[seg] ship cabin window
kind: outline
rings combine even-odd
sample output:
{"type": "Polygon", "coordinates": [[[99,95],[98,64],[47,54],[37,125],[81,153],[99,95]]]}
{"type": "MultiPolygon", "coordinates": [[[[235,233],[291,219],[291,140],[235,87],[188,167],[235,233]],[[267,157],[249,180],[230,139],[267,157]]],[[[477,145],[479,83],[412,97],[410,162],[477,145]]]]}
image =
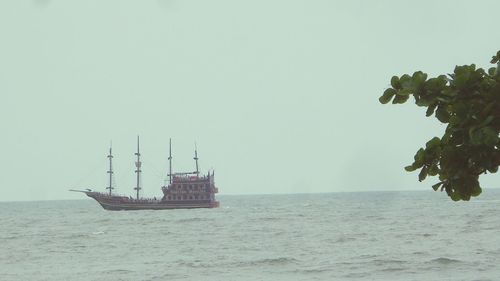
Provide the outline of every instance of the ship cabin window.
{"type": "Polygon", "coordinates": [[[180,200],[181,198],[181,196],[179,194],[177,197],[177,200],[180,200]]]}

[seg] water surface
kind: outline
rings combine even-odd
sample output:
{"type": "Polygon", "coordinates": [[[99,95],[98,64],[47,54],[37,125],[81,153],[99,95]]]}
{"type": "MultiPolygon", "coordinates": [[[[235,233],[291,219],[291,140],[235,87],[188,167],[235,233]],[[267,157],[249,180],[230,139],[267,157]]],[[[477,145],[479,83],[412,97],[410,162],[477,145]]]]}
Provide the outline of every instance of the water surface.
{"type": "Polygon", "coordinates": [[[469,202],[452,202],[445,195],[432,192],[375,192],[285,195],[219,196],[221,207],[217,209],[112,212],[104,210],[93,200],[0,203],[0,280],[11,280],[499,280],[500,276],[500,190],[486,190],[479,198],[469,202]]]}

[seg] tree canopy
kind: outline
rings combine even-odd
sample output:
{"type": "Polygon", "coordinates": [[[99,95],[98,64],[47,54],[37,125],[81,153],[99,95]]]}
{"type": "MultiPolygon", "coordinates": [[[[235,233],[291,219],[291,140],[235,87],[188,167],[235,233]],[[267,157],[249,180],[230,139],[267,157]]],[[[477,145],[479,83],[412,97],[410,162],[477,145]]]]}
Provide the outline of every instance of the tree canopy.
{"type": "Polygon", "coordinates": [[[412,94],[417,106],[426,107],[426,116],[434,116],[441,122],[447,124],[445,131],[441,137],[434,137],[427,142],[424,148],[420,148],[415,154],[413,163],[404,169],[409,172],[420,170],[418,177],[419,181],[423,181],[428,176],[439,176],[439,181],[431,187],[435,190],[446,191],[449,197],[454,201],[463,200],[470,200],[471,196],[478,196],[482,191],[479,181],[479,176],[488,173],[496,173],[500,164],[500,144],[499,140],[500,122],[500,50],[492,58],[491,63],[495,65],[486,71],[473,65],[456,66],[452,74],[442,75],[428,79],[427,74],[420,71],[415,72],[411,75],[393,76],[391,80],[391,87],[387,89],[379,99],[382,104],[386,104],[392,101],[393,104],[404,104],[412,94]]]}

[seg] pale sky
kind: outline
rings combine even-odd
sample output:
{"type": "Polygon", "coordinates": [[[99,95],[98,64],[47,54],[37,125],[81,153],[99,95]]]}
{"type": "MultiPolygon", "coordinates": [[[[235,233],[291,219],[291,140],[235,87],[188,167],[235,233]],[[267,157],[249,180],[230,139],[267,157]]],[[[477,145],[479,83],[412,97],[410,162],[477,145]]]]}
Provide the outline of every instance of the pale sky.
{"type": "MultiPolygon", "coordinates": [[[[67,192],[71,188],[90,188],[103,191],[106,185],[107,153],[112,140],[115,157],[116,192],[133,195],[135,135],[141,135],[144,195],[158,197],[167,171],[168,139],[173,138],[174,171],[194,170],[193,152],[194,142],[198,144],[201,170],[215,169],[216,182],[221,194],[295,193],[386,190],[429,190],[437,178],[418,183],[417,173],[408,173],[402,168],[412,162],[414,153],[430,138],[441,135],[444,128],[435,118],[425,118],[425,108],[418,108],[411,102],[399,106],[379,104],[378,98],[389,85],[390,77],[420,70],[434,75],[452,72],[455,65],[475,63],[488,68],[490,57],[500,49],[500,37],[497,32],[500,1],[290,1],[233,1],[194,1],[184,0],[126,1],[13,0],[0,2],[0,144],[1,152],[0,201],[21,200],[84,199],[82,194],[67,192]]],[[[482,177],[482,187],[500,187],[500,176],[482,177]]]]}

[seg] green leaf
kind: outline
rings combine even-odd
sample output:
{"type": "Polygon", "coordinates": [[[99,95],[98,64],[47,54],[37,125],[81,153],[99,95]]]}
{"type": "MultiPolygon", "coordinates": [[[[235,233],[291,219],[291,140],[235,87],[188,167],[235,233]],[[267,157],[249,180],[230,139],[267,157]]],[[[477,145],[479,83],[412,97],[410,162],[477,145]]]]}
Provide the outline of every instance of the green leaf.
{"type": "Polygon", "coordinates": [[[487,169],[490,173],[496,173],[498,170],[498,166],[493,166],[495,167],[489,167],[491,168],[487,169]]]}
{"type": "Polygon", "coordinates": [[[500,51],[498,51],[496,55],[492,57],[492,60],[490,61],[493,65],[494,64],[500,61],[500,51]]]}
{"type": "Polygon", "coordinates": [[[489,146],[493,146],[497,144],[499,140],[499,135],[498,137],[499,132],[494,129],[490,127],[485,127],[478,129],[477,129],[473,127],[469,129],[469,134],[470,140],[473,145],[479,145],[483,144],[489,146]]]}
{"type": "Polygon", "coordinates": [[[426,74],[421,71],[418,71],[413,74],[412,79],[413,87],[416,89],[423,85],[427,78],[427,74],[426,74]]]}
{"type": "Polygon", "coordinates": [[[412,78],[408,74],[404,74],[400,79],[400,83],[403,89],[413,88],[412,87],[412,78]]]}
{"type": "Polygon", "coordinates": [[[469,137],[471,144],[476,145],[482,144],[481,143],[482,139],[482,135],[480,131],[475,127],[471,127],[469,130],[469,137]]]}
{"type": "Polygon", "coordinates": [[[457,191],[453,191],[450,195],[450,197],[453,201],[457,201],[461,200],[461,196],[460,195],[457,191]]]}
{"type": "Polygon", "coordinates": [[[422,148],[420,148],[415,155],[414,158],[415,161],[413,165],[414,165],[418,168],[422,166],[424,162],[425,156],[425,150],[422,148]]]}
{"type": "Polygon", "coordinates": [[[408,100],[409,96],[410,95],[396,95],[392,101],[393,104],[402,104],[406,102],[408,100]]]}
{"type": "Polygon", "coordinates": [[[395,76],[394,75],[391,79],[391,86],[395,89],[400,89],[401,87],[401,85],[399,81],[399,77],[395,76]]]}
{"type": "Polygon", "coordinates": [[[485,127],[481,129],[483,137],[483,142],[484,144],[489,146],[493,146],[497,144],[499,139],[498,133],[499,132],[490,127],[485,127]]]}
{"type": "Polygon", "coordinates": [[[456,66],[454,73],[455,73],[455,76],[453,80],[453,84],[458,88],[464,88],[468,83],[471,77],[471,70],[469,66],[463,65],[465,66],[456,66]]]}
{"type": "Polygon", "coordinates": [[[439,170],[438,166],[435,164],[434,164],[430,166],[428,170],[428,175],[431,176],[436,176],[438,174],[439,170]]]}
{"type": "Polygon", "coordinates": [[[436,184],[432,185],[432,188],[435,190],[433,191],[437,191],[439,188],[443,183],[442,181],[440,182],[439,182],[436,184]]]}
{"type": "Polygon", "coordinates": [[[410,89],[402,89],[396,92],[398,93],[395,94],[402,96],[407,96],[411,94],[412,94],[412,90],[410,89]]]}
{"type": "Polygon", "coordinates": [[[454,125],[458,125],[460,123],[461,119],[457,116],[451,116],[449,120],[449,124],[454,125]]]}
{"type": "Polygon", "coordinates": [[[472,190],[471,195],[475,197],[480,195],[482,192],[482,190],[480,186],[479,187],[479,183],[478,185],[474,186],[472,190]]]}
{"type": "Polygon", "coordinates": [[[418,168],[413,165],[409,165],[404,168],[407,172],[412,172],[416,170],[418,168]]]}
{"type": "Polygon", "coordinates": [[[386,89],[383,94],[379,99],[379,102],[383,104],[387,104],[392,98],[396,93],[396,90],[389,88],[390,89],[386,89]]]}
{"type": "Polygon", "coordinates": [[[442,106],[439,106],[436,111],[436,118],[443,123],[448,123],[449,121],[450,115],[446,109],[442,106]]]}
{"type": "Polygon", "coordinates": [[[425,165],[421,170],[418,176],[420,182],[424,180],[425,180],[425,179],[427,176],[427,168],[425,165]]]}
{"type": "Polygon", "coordinates": [[[464,101],[457,101],[452,105],[452,109],[455,113],[455,114],[461,118],[464,118],[468,113],[469,108],[470,110],[470,105],[464,101]]]}
{"type": "Polygon", "coordinates": [[[441,141],[440,138],[436,137],[433,138],[426,143],[426,149],[431,149],[433,148],[441,145],[441,141]]]}
{"type": "Polygon", "coordinates": [[[448,145],[449,142],[452,136],[452,135],[451,131],[446,131],[444,135],[442,136],[441,140],[441,144],[445,146],[448,145]]]}
{"type": "Polygon", "coordinates": [[[490,124],[494,119],[494,116],[490,115],[491,116],[488,116],[485,120],[481,125],[481,126],[485,126],[490,124]]]}
{"type": "Polygon", "coordinates": [[[441,96],[448,98],[446,99],[444,100],[451,100],[450,98],[457,96],[457,91],[455,89],[447,88],[443,90],[441,94],[443,95],[441,96]]]}
{"type": "Polygon", "coordinates": [[[427,110],[426,112],[426,116],[428,117],[432,115],[434,112],[437,105],[435,103],[434,105],[430,105],[427,110]]]}

